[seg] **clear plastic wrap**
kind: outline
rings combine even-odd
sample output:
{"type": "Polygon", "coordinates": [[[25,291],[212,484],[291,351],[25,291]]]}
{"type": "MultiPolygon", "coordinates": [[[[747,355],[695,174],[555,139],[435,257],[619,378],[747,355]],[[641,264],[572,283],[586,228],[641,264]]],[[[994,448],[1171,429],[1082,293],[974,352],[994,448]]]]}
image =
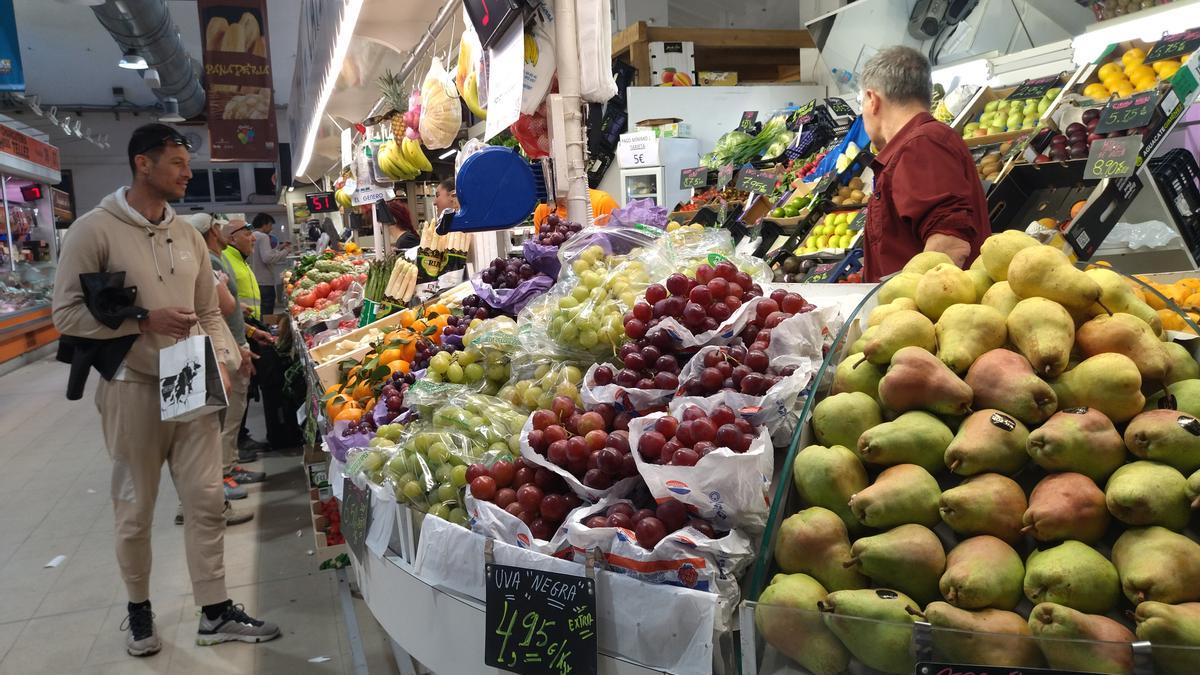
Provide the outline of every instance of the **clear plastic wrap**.
{"type": "Polygon", "coordinates": [[[434,57],[422,84],[421,95],[421,109],[419,121],[419,130],[422,142],[428,148],[432,150],[446,148],[453,144],[462,123],[461,105],[454,80],[442,65],[440,58],[434,57]]]}
{"type": "Polygon", "coordinates": [[[586,364],[568,359],[550,349],[543,350],[523,344],[513,355],[510,362],[511,376],[507,384],[501,388],[497,396],[522,410],[529,411],[539,408],[550,408],[554,397],[560,395],[569,397],[579,405],[583,404],[580,388],[586,364]]]}
{"type": "Polygon", "coordinates": [[[548,291],[554,285],[554,279],[544,273],[540,273],[519,283],[515,288],[507,289],[497,289],[481,280],[479,273],[472,277],[471,282],[476,294],[491,307],[501,311],[510,316],[517,316],[521,310],[537,297],[548,291]]]}

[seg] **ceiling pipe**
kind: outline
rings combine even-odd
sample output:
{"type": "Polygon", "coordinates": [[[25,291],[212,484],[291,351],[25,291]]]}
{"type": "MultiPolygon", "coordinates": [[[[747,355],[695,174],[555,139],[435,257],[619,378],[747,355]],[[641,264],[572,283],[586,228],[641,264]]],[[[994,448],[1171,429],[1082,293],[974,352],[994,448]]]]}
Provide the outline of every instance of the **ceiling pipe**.
{"type": "Polygon", "coordinates": [[[163,0],[107,0],[103,4],[92,8],[99,21],[111,35],[123,51],[134,50],[146,60],[148,67],[156,70],[161,80],[161,85],[151,91],[162,101],[171,98],[178,100],[179,114],[186,118],[192,118],[204,112],[205,94],[193,61],[186,51],[175,25],[163,0]]]}

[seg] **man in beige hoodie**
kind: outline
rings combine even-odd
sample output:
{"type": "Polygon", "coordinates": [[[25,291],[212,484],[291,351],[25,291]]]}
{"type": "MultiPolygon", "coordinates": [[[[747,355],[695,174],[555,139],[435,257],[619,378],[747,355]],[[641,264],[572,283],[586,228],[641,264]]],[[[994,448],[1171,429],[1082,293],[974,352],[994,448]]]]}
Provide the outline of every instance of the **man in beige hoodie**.
{"type": "Polygon", "coordinates": [[[163,462],[167,464],[185,511],[185,549],[196,603],[202,607],[197,644],[212,644],[232,640],[259,642],[279,636],[278,626],[251,618],[227,596],[223,561],[225,525],[218,412],[186,422],[162,422],[159,415],[158,351],[193,333],[209,335],[220,362],[221,375],[228,389],[228,370],[237,369],[241,358],[221,317],[205,242],[187,220],[176,216],[168,202],[183,197],[190,175],[188,142],[179,132],[165,125],[153,124],[137,128],[129,142],[128,157],[133,176],[131,187],[119,189],[73,224],[63,246],[54,285],[53,316],[56,327],[65,335],[97,339],[139,335],[112,381],[100,381],[96,397],[106,444],[113,463],[111,488],[115,517],[116,554],[129,597],[127,651],[133,656],[148,656],[161,650],[150,605],[151,526],[163,462]],[[79,274],[125,271],[125,285],[136,287],[139,316],[112,330],[95,320],[84,301],[79,274]]]}

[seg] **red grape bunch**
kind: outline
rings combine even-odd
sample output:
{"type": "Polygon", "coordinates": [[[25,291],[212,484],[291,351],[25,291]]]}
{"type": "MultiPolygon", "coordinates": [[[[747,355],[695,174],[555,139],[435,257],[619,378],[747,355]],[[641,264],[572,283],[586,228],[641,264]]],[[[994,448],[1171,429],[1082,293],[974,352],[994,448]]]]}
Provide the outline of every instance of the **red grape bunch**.
{"type": "Polygon", "coordinates": [[[539,244],[547,246],[559,246],[576,234],[580,232],[582,228],[580,224],[562,219],[556,214],[550,214],[541,228],[535,240],[539,244]]]}
{"type": "Polygon", "coordinates": [[[626,416],[620,421],[611,405],[604,404],[591,411],[584,411],[568,396],[556,396],[551,408],[535,410],[531,415],[532,428],[527,439],[531,448],[552,463],[566,470],[580,480],[587,487],[598,490],[608,489],[619,479],[637,475],[636,463],[630,450],[626,416]],[[616,428],[617,421],[626,428],[616,428]]]}
{"type": "Polygon", "coordinates": [[[721,447],[728,448],[738,454],[748,451],[756,436],[754,427],[746,420],[738,416],[732,408],[721,404],[708,413],[698,406],[690,405],[683,410],[681,419],[670,415],[658,418],[649,425],[638,441],[637,450],[645,462],[657,464],[684,466],[694,466],[702,457],[721,447]]]}
{"type": "Polygon", "coordinates": [[[510,462],[506,460],[497,461],[489,467],[481,463],[470,464],[467,468],[467,480],[472,495],[475,499],[492,502],[518,518],[529,527],[532,535],[537,539],[545,541],[550,539],[570,511],[581,505],[582,501],[570,491],[561,478],[548,469],[527,463],[522,457],[510,462]]]}
{"type": "Polygon", "coordinates": [[[690,396],[709,396],[723,390],[732,390],[752,396],[761,396],[785,377],[792,374],[796,368],[795,364],[787,366],[776,373],[771,372],[770,360],[766,352],[760,349],[746,349],[742,344],[710,349],[704,352],[701,363],[703,367],[696,378],[683,383],[683,390],[690,396]]]}
{"type": "Polygon", "coordinates": [[[689,526],[711,539],[717,539],[717,533],[709,522],[703,519],[690,515],[686,505],[674,499],[669,499],[651,508],[635,508],[631,503],[623,502],[611,505],[602,514],[597,514],[587,517],[583,524],[589,528],[618,527],[635,532],[637,543],[644,548],[651,549],[667,535],[689,526]]]}
{"type": "Polygon", "coordinates": [[[715,329],[747,301],[762,294],[762,290],[747,273],[740,271],[730,262],[722,261],[714,267],[703,263],[697,267],[694,279],[680,273],[671,274],[663,284],[653,284],[646,288],[644,300],[638,302],[626,316],[624,322],[626,335],[635,341],[649,334],[664,317],[674,317],[690,330],[696,333],[715,329]]]}
{"type": "Polygon", "coordinates": [[[766,350],[770,343],[770,331],[783,321],[795,315],[812,311],[816,307],[807,302],[801,295],[781,289],[773,290],[769,297],[759,302],[755,308],[755,316],[740,334],[744,343],[750,345],[751,350],[766,350]]]}
{"type": "Polygon", "coordinates": [[[489,305],[479,296],[475,294],[471,294],[464,297],[461,303],[464,318],[466,318],[468,322],[472,319],[486,319],[498,316],[503,315],[502,311],[494,308],[489,305]]]}
{"type": "Polygon", "coordinates": [[[490,265],[480,273],[480,280],[496,289],[514,289],[522,282],[532,278],[536,275],[536,269],[522,258],[496,258],[491,261],[490,265]]]}

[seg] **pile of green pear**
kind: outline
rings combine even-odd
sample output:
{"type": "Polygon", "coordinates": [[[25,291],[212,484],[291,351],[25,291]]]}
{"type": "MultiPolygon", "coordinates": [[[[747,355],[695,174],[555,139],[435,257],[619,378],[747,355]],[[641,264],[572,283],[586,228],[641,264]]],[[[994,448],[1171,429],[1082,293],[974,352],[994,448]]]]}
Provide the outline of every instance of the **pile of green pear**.
{"type": "Polygon", "coordinates": [[[1085,672],[1127,674],[1133,671],[1132,641],[1152,642],[1156,673],[1200,674],[1200,547],[1192,525],[1200,508],[1200,367],[1185,347],[1167,340],[1156,313],[1133,293],[1125,278],[1108,268],[1078,269],[1062,251],[1013,230],[990,236],[970,270],[960,269],[941,253],[922,253],[881,287],[863,333],[834,373],[831,394],[816,404],[810,420],[816,443],[798,452],[791,470],[799,511],[780,522],[773,548],[779,572],[761,594],[755,616],[758,631],[772,647],[816,675],[845,673],[853,661],[886,673],[914,673],[913,622],[932,624],[935,661],[1000,667],[1042,667],[1085,672]]]}

